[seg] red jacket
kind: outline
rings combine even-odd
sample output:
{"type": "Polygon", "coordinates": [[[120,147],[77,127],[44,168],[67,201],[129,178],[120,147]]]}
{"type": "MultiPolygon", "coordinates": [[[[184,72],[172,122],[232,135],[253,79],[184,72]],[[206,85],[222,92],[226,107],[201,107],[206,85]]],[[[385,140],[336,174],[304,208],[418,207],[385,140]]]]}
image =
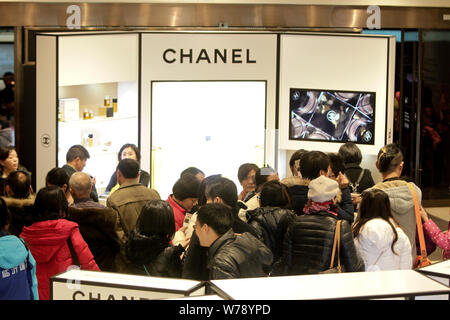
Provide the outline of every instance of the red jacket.
{"type": "Polygon", "coordinates": [[[170,205],[172,208],[174,213],[175,225],[175,231],[176,231],[182,227],[184,222],[186,211],[185,209],[176,202],[173,200],[172,195],[170,195],[167,200],[170,205]]]}
{"type": "Polygon", "coordinates": [[[50,278],[52,276],[66,271],[69,266],[73,265],[72,257],[67,242],[69,235],[82,270],[93,270],[100,271],[90,250],[80,234],[78,224],[64,219],[50,220],[37,222],[28,227],[24,227],[20,236],[25,239],[36,262],[36,274],[38,282],[38,291],[40,300],[49,300],[50,278]]]}

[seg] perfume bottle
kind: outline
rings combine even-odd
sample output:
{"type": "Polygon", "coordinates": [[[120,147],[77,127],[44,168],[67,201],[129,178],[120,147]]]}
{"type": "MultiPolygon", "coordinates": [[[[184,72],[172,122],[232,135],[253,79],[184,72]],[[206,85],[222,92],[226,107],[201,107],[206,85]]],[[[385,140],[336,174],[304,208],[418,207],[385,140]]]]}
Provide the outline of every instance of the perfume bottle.
{"type": "Polygon", "coordinates": [[[116,113],[118,109],[117,108],[118,99],[117,98],[113,98],[113,109],[114,113],[116,113]]]}
{"type": "Polygon", "coordinates": [[[109,96],[105,96],[104,101],[104,107],[110,107],[111,104],[109,96]]]}
{"type": "Polygon", "coordinates": [[[88,143],[89,147],[92,147],[93,145],[93,134],[88,134],[88,143]]]}
{"type": "Polygon", "coordinates": [[[83,120],[85,120],[89,119],[89,113],[88,109],[84,109],[83,116],[83,120]]]}

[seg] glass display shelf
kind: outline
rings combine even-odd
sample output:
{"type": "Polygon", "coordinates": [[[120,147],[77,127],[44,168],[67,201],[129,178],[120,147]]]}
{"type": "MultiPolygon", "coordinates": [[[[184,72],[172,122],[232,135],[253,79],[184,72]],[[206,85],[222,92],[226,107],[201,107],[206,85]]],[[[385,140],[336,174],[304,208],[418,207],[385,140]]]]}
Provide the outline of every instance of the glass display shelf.
{"type": "MultiPolygon", "coordinates": [[[[98,156],[114,155],[116,159],[117,158],[118,150],[114,150],[112,146],[98,146],[90,147],[87,145],[83,145],[89,153],[91,157],[98,156]]],[[[60,161],[65,161],[66,153],[65,151],[59,151],[58,157],[62,160],[60,161]]]]}
{"type": "Polygon", "coordinates": [[[117,114],[112,117],[99,116],[95,116],[91,119],[83,119],[68,121],[67,122],[63,121],[59,121],[58,124],[63,127],[65,126],[82,125],[91,125],[93,124],[106,122],[113,121],[127,120],[137,118],[137,116],[135,115],[117,115],[117,114]]]}

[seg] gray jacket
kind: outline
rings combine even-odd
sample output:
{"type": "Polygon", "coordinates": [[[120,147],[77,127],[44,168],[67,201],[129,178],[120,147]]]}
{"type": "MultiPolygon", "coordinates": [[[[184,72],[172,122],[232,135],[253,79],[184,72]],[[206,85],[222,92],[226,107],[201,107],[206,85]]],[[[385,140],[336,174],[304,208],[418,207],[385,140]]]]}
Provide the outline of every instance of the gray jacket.
{"type": "MultiPolygon", "coordinates": [[[[394,181],[381,182],[372,187],[382,190],[388,194],[392,211],[392,214],[410,240],[413,260],[416,256],[416,221],[413,197],[409,189],[406,181],[402,180],[392,180],[394,181]]],[[[411,182],[415,188],[419,204],[421,206],[422,194],[421,189],[411,182]]]]}

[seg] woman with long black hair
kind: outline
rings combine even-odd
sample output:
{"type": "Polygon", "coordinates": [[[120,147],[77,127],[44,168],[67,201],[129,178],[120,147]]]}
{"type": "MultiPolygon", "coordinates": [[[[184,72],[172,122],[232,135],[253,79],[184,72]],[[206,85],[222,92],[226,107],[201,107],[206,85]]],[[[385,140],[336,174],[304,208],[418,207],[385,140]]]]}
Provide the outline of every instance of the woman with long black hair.
{"type": "Polygon", "coordinates": [[[146,203],[142,209],[134,229],[130,234],[125,246],[125,255],[129,261],[122,271],[126,273],[163,277],[181,278],[182,269],[181,256],[189,243],[189,238],[184,239],[179,245],[173,246],[171,242],[175,233],[175,227],[174,216],[172,208],[166,201],[158,200],[153,200],[146,203]]]}

